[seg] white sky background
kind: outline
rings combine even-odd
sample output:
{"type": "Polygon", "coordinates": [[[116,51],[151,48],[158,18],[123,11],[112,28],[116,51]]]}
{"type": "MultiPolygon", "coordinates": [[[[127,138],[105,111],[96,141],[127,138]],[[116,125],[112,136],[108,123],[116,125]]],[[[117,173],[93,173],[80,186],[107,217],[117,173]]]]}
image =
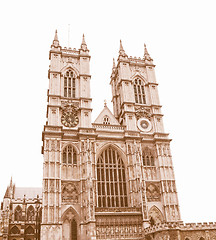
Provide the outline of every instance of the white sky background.
{"type": "Polygon", "coordinates": [[[173,140],[171,145],[182,220],[188,222],[216,221],[216,194],[215,190],[216,174],[215,138],[216,134],[216,93],[216,41],[215,28],[216,18],[214,1],[165,1],[145,1],[110,1],[13,1],[1,2],[0,11],[0,66],[1,70],[0,81],[1,125],[0,166],[0,198],[1,200],[12,175],[16,186],[42,186],[42,167],[43,157],[41,153],[42,143],[41,139],[43,127],[46,121],[46,97],[48,85],[49,50],[53,40],[55,29],[57,29],[61,47],[68,46],[68,24],[70,24],[71,48],[80,48],[82,34],[85,33],[87,43],[91,56],[91,86],[93,114],[92,122],[103,108],[104,98],[108,100],[108,105],[112,110],[111,97],[111,89],[109,84],[113,57],[118,58],[119,40],[122,39],[124,49],[129,56],[143,57],[143,46],[145,41],[149,52],[156,65],[156,74],[159,85],[159,95],[163,108],[165,129],[173,140]]]}

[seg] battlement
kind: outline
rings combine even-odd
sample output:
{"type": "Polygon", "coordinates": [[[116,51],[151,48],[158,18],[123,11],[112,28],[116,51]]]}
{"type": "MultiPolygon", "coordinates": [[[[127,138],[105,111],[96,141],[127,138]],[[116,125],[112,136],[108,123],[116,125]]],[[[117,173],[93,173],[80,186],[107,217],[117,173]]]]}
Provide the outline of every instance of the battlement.
{"type": "Polygon", "coordinates": [[[208,222],[200,223],[191,223],[175,222],[171,222],[173,223],[169,223],[157,224],[151,227],[146,228],[145,230],[145,234],[149,234],[155,232],[170,230],[191,231],[189,230],[209,230],[216,229],[216,222],[212,222],[206,223],[208,222]]]}
{"type": "Polygon", "coordinates": [[[75,48],[72,49],[71,47],[67,48],[68,47],[64,47],[61,51],[63,52],[61,53],[69,54],[70,56],[70,54],[74,55],[78,55],[79,53],[79,51],[75,48]]]}
{"type": "Polygon", "coordinates": [[[143,58],[137,57],[133,57],[131,56],[127,59],[129,59],[131,63],[140,63],[144,64],[145,63],[145,59],[143,58]]]}

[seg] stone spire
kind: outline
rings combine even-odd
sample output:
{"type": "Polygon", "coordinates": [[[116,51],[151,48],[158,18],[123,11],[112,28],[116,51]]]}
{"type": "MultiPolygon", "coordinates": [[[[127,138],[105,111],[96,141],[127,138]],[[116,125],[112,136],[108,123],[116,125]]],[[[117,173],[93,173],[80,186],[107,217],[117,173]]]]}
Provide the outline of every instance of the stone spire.
{"type": "Polygon", "coordinates": [[[127,57],[127,55],[124,50],[123,47],[121,39],[120,41],[120,45],[119,52],[119,56],[127,57]]]}
{"type": "Polygon", "coordinates": [[[56,29],[54,38],[53,43],[53,45],[51,46],[58,47],[59,46],[59,42],[58,38],[57,29],[56,29]]]}
{"type": "Polygon", "coordinates": [[[150,61],[150,62],[154,60],[150,57],[150,54],[149,54],[145,43],[144,45],[144,60],[146,61],[150,61]]]}
{"type": "Polygon", "coordinates": [[[87,47],[87,45],[85,39],[85,35],[83,34],[81,46],[82,51],[83,50],[88,50],[87,47]]]}

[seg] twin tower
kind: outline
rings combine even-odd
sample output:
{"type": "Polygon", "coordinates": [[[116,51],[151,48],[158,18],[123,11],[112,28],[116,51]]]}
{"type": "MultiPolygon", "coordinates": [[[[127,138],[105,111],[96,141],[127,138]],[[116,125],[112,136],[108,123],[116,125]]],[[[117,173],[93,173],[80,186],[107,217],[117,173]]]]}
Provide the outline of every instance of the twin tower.
{"type": "Polygon", "coordinates": [[[48,75],[49,81],[47,112],[47,121],[43,131],[43,143],[42,152],[44,156],[43,169],[43,189],[41,235],[42,240],[53,240],[134,239],[144,239],[145,229],[159,223],[180,222],[180,214],[170,148],[170,140],[164,131],[162,114],[158,94],[158,86],[155,76],[155,66],[145,46],[143,59],[129,57],[124,50],[121,41],[117,63],[113,63],[110,85],[112,90],[113,114],[106,105],[93,123],[91,119],[92,114],[90,87],[91,82],[90,67],[90,55],[84,36],[79,50],[61,47],[58,39],[57,30],[49,54],[50,63],[48,75]]]}

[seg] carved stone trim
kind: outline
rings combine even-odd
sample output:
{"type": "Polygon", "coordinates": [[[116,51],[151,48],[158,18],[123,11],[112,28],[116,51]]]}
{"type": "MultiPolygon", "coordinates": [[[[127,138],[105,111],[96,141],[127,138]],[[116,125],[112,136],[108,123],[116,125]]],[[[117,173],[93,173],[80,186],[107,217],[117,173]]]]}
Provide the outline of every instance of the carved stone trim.
{"type": "Polygon", "coordinates": [[[62,202],[64,203],[77,204],[78,202],[78,194],[79,196],[78,189],[78,184],[79,183],[75,182],[62,181],[62,186],[61,184],[62,190],[62,202]]]}
{"type": "Polygon", "coordinates": [[[138,106],[140,107],[135,107],[135,113],[137,120],[138,120],[143,117],[148,119],[149,121],[151,118],[151,116],[150,109],[142,106],[138,106]]]}

